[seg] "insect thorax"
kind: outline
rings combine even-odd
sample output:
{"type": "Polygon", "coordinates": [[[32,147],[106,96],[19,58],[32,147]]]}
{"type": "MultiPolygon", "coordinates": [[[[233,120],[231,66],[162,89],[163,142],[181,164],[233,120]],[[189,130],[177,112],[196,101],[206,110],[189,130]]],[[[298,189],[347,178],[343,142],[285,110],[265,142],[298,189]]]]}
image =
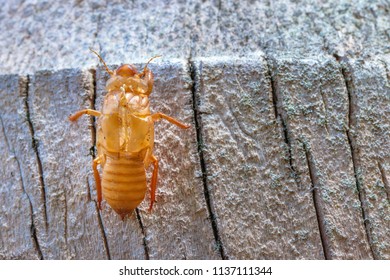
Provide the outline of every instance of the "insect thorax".
{"type": "Polygon", "coordinates": [[[102,113],[103,113],[98,122],[98,145],[108,152],[125,154],[136,153],[146,148],[153,148],[154,137],[153,126],[153,122],[150,115],[149,103],[148,96],[134,95],[133,93],[121,91],[110,91],[104,98],[102,113]]]}

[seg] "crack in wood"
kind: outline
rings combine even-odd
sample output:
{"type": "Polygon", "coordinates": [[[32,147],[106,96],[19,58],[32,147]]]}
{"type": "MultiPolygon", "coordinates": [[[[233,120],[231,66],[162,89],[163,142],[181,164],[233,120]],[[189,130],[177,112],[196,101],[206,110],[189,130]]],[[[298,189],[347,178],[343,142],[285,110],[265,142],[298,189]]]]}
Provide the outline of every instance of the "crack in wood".
{"type": "Polygon", "coordinates": [[[108,260],[111,260],[111,256],[108,244],[108,241],[107,236],[105,231],[104,226],[102,219],[101,214],[98,208],[97,201],[95,200],[92,201],[94,202],[97,215],[98,220],[99,228],[102,234],[104,247],[106,252],[106,256],[108,260]]]}
{"type": "MultiPolygon", "coordinates": [[[[27,192],[24,181],[24,177],[22,173],[22,169],[20,163],[20,162],[14,151],[12,151],[9,139],[6,132],[2,116],[0,113],[0,123],[2,127],[2,132],[5,138],[8,151],[14,158],[17,164],[17,165],[19,172],[21,184],[22,191],[24,195],[25,195],[27,199],[30,212],[30,237],[31,235],[33,245],[37,253],[39,259],[42,260],[44,259],[43,256],[42,250],[41,250],[37,234],[35,223],[35,216],[33,206],[30,195],[27,192]]],[[[21,82],[21,87],[23,90],[23,85],[21,82]]]]}
{"type": "MultiPolygon", "coordinates": [[[[268,59],[266,59],[267,66],[268,70],[268,77],[270,81],[271,88],[272,98],[276,121],[280,120],[282,126],[283,132],[283,137],[284,141],[288,148],[288,152],[289,164],[291,170],[294,176],[294,180],[298,187],[301,187],[300,179],[298,174],[294,166],[292,158],[292,146],[291,142],[288,128],[286,122],[278,108],[279,97],[280,93],[277,83],[272,74],[271,66],[268,59]]],[[[312,185],[312,198],[317,220],[318,226],[323,252],[325,259],[329,259],[330,255],[329,250],[329,241],[325,233],[323,209],[319,200],[319,196],[317,188],[315,187],[314,180],[313,167],[311,163],[309,151],[307,149],[304,143],[304,150],[310,177],[312,185]]]]}
{"type": "Polygon", "coordinates": [[[22,96],[24,96],[24,107],[26,113],[26,117],[30,132],[32,141],[32,147],[34,151],[36,158],[38,171],[39,179],[41,190],[43,204],[44,212],[44,220],[46,231],[48,228],[48,216],[46,192],[46,188],[43,175],[43,171],[42,162],[39,154],[38,143],[35,137],[35,132],[33,124],[31,118],[29,103],[29,92],[30,78],[27,74],[25,84],[22,88],[22,96]]]}
{"type": "Polygon", "coordinates": [[[200,164],[201,168],[203,185],[204,189],[204,194],[210,221],[213,232],[216,248],[219,252],[221,258],[225,260],[230,258],[226,254],[219,232],[216,216],[213,210],[213,203],[212,198],[210,194],[208,183],[207,174],[207,170],[203,152],[203,138],[202,129],[201,114],[198,107],[199,100],[197,96],[197,90],[200,88],[201,84],[202,62],[200,62],[199,71],[199,76],[197,75],[195,62],[191,60],[191,56],[188,60],[188,64],[192,83],[191,91],[193,100],[193,105],[194,117],[198,147],[198,152],[200,160],[200,164]]]}
{"type": "MultiPolygon", "coordinates": [[[[364,191],[362,187],[361,180],[359,176],[360,170],[360,165],[358,161],[358,154],[355,148],[356,146],[356,139],[354,139],[351,130],[354,127],[356,127],[355,110],[356,105],[354,105],[353,82],[351,73],[346,69],[344,65],[340,63],[341,71],[343,76],[348,97],[348,126],[345,131],[350,149],[354,175],[355,179],[358,196],[360,203],[361,212],[362,216],[367,239],[370,249],[372,255],[374,259],[378,259],[378,257],[372,246],[373,243],[372,238],[372,230],[369,218],[368,209],[366,201],[366,196],[364,191]]],[[[339,56],[334,55],[335,59],[340,62],[339,56]]]]}
{"type": "MultiPolygon", "coordinates": [[[[26,195],[28,199],[31,216],[30,215],[31,221],[30,232],[33,240],[34,246],[37,251],[39,259],[43,261],[44,257],[40,246],[39,240],[37,234],[37,229],[35,223],[35,217],[34,210],[30,195],[27,193],[23,179],[22,172],[22,171],[19,160],[15,157],[17,161],[18,166],[22,182],[22,185],[23,191],[26,195]]],[[[28,100],[29,80],[29,76],[26,76],[26,79],[20,83],[21,96],[24,98],[25,105],[24,109],[27,117],[27,121],[30,127],[31,123],[31,122],[29,118],[28,103],[27,98],[28,100]]],[[[47,225],[47,219],[46,208],[44,209],[45,218],[44,216],[46,227],[47,225]]],[[[31,132],[31,126],[30,128],[30,134],[31,132]]],[[[33,135],[31,135],[32,138],[33,139],[33,135]]]]}
{"type": "Polygon", "coordinates": [[[137,220],[138,220],[141,230],[143,237],[143,245],[144,249],[145,259],[148,260],[150,259],[149,250],[147,242],[145,227],[144,227],[140,213],[138,208],[136,208],[135,211],[137,220]]]}
{"type": "Polygon", "coordinates": [[[278,103],[277,95],[276,91],[277,87],[276,82],[273,77],[271,71],[271,67],[269,63],[268,59],[266,59],[267,71],[267,77],[269,80],[271,86],[272,102],[273,102],[274,114],[275,120],[277,120],[280,115],[278,111],[277,105],[278,103]]]}
{"type": "Polygon", "coordinates": [[[310,180],[312,185],[312,197],[315,209],[320,235],[324,255],[327,260],[332,258],[331,253],[330,242],[328,237],[326,233],[326,224],[325,217],[323,212],[324,206],[323,208],[321,197],[319,192],[320,190],[319,181],[317,177],[318,173],[314,163],[312,155],[306,144],[302,141],[299,141],[303,144],[303,148],[305,153],[306,161],[309,173],[310,180]]]}
{"type": "MultiPolygon", "coordinates": [[[[96,156],[96,118],[93,116],[89,116],[90,122],[91,133],[92,143],[91,151],[92,161],[96,156]]],[[[90,69],[89,71],[92,75],[92,96],[90,96],[90,108],[94,110],[96,110],[96,103],[95,105],[96,99],[96,90],[97,92],[96,83],[96,69],[90,69]]]]}
{"type": "Polygon", "coordinates": [[[381,180],[382,180],[384,186],[384,190],[386,194],[387,199],[390,203],[390,185],[385,173],[385,171],[381,163],[378,160],[378,168],[380,172],[381,176],[381,180]]]}
{"type": "Polygon", "coordinates": [[[292,147],[288,130],[287,125],[278,108],[278,95],[280,94],[278,90],[278,86],[276,81],[272,75],[271,67],[269,63],[269,59],[264,59],[266,60],[267,70],[268,68],[267,74],[271,87],[272,100],[273,104],[274,111],[276,123],[279,119],[282,127],[283,133],[283,139],[287,147],[288,151],[288,156],[289,166],[293,176],[294,180],[298,187],[299,185],[300,187],[300,177],[294,166],[292,156],[292,147]]]}
{"type": "MultiPolygon", "coordinates": [[[[101,213],[98,208],[97,201],[91,197],[91,192],[89,182],[87,176],[87,189],[88,187],[87,195],[89,200],[94,202],[98,220],[99,226],[103,239],[103,244],[106,252],[106,256],[110,261],[111,257],[110,252],[108,244],[108,240],[101,215],[101,213]]],[[[90,97],[90,109],[96,110],[95,104],[96,104],[97,91],[96,80],[96,69],[91,69],[89,70],[92,75],[92,94],[90,97]]],[[[93,161],[96,154],[96,124],[95,117],[90,116],[90,126],[92,142],[92,153],[91,155],[93,161]]]]}
{"type": "MultiPolygon", "coordinates": [[[[64,198],[64,237],[65,243],[67,246],[68,248],[68,210],[67,199],[66,190],[65,188],[63,192],[64,198]]],[[[68,179],[68,184],[71,185],[69,178],[68,179]]]]}
{"type": "Polygon", "coordinates": [[[86,177],[87,194],[87,198],[88,202],[91,202],[92,200],[91,192],[90,190],[91,186],[90,186],[88,177],[86,177]]]}

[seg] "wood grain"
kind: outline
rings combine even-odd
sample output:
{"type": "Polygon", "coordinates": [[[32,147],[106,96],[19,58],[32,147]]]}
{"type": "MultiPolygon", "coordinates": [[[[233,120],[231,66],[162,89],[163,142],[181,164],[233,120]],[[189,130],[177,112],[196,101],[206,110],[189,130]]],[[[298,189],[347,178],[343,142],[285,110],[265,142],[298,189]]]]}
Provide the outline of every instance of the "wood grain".
{"type": "Polygon", "coordinates": [[[155,154],[161,162],[156,204],[153,212],[148,214],[149,195],[132,216],[124,221],[104,202],[102,212],[97,211],[95,185],[92,174],[92,157],[95,140],[95,123],[87,116],[71,124],[66,117],[82,108],[100,108],[107,76],[102,68],[81,70],[39,71],[30,76],[0,75],[0,147],[3,158],[0,167],[0,239],[1,259],[389,259],[389,160],[388,156],[389,112],[388,88],[389,74],[389,58],[385,56],[366,61],[340,60],[327,56],[316,57],[266,56],[259,54],[242,59],[231,57],[211,57],[186,60],[155,61],[150,66],[155,75],[155,85],[151,101],[152,112],[161,111],[191,125],[189,130],[181,130],[163,121],[156,124],[156,145],[155,154]]]}

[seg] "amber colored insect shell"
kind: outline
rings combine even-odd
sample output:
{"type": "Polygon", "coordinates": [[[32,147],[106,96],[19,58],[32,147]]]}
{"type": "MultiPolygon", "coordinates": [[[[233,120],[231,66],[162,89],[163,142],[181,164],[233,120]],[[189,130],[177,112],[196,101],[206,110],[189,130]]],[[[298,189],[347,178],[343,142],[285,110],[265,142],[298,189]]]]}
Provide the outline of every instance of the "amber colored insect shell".
{"type": "Polygon", "coordinates": [[[98,207],[101,211],[102,196],[107,202],[123,219],[127,214],[131,214],[136,207],[143,201],[147,188],[146,170],[152,163],[154,167],[151,180],[150,192],[151,196],[149,210],[152,210],[155,200],[158,172],[158,159],[153,155],[154,139],[154,122],[164,119],[181,128],[190,128],[188,126],[171,117],[159,112],[150,114],[149,97],[152,91],[154,81],[152,72],[147,66],[154,57],[149,60],[142,72],[138,72],[135,66],[128,64],[123,64],[114,71],[110,70],[97,52],[90,50],[97,55],[105,67],[110,76],[106,84],[107,93],[104,99],[101,112],[90,109],[80,110],[69,117],[69,121],[75,121],[84,114],[98,117],[97,126],[97,156],[92,162],[97,194],[98,207]],[[102,170],[101,177],[98,170],[98,164],[102,170]]]}

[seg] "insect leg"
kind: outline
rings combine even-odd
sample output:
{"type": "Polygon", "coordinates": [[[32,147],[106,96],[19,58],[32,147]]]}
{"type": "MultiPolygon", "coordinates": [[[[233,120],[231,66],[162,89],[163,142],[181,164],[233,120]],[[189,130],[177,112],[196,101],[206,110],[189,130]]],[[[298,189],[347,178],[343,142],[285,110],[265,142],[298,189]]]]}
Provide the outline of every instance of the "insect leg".
{"type": "Polygon", "coordinates": [[[75,121],[80,117],[85,114],[91,115],[97,117],[98,117],[102,114],[100,112],[95,110],[89,109],[86,109],[78,111],[69,117],[70,122],[71,121],[75,121]]]}
{"type": "Polygon", "coordinates": [[[99,156],[92,161],[92,165],[94,174],[95,184],[96,182],[97,197],[98,209],[101,210],[102,193],[101,184],[101,180],[97,167],[97,165],[101,163],[101,156],[99,156]]]}
{"type": "Polygon", "coordinates": [[[151,115],[153,121],[159,121],[160,119],[164,119],[177,126],[183,129],[186,129],[190,127],[190,125],[188,125],[184,124],[172,117],[166,115],[160,112],[158,112],[156,113],[151,115]]]}
{"type": "Polygon", "coordinates": [[[149,211],[151,211],[154,203],[155,201],[155,196],[157,184],[158,172],[158,160],[153,154],[151,157],[154,167],[151,182],[151,195],[149,211]]]}

